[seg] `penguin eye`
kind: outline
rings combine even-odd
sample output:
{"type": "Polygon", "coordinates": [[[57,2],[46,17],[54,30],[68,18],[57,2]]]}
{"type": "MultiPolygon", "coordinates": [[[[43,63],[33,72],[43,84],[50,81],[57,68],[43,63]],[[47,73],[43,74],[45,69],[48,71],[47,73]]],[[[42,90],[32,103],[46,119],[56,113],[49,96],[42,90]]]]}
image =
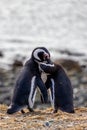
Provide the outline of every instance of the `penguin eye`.
{"type": "Polygon", "coordinates": [[[39,59],[42,61],[44,61],[44,52],[39,52],[38,55],[39,59]]]}

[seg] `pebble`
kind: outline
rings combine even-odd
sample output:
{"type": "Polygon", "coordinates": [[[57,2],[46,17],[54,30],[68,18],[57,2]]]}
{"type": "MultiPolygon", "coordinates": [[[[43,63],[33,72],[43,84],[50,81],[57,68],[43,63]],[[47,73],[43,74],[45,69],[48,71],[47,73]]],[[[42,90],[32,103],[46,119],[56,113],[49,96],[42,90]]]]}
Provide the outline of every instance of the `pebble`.
{"type": "Polygon", "coordinates": [[[0,57],[3,57],[4,55],[2,51],[0,51],[0,57]]]}
{"type": "Polygon", "coordinates": [[[44,123],[45,128],[46,127],[50,127],[50,123],[48,121],[44,123]]]}

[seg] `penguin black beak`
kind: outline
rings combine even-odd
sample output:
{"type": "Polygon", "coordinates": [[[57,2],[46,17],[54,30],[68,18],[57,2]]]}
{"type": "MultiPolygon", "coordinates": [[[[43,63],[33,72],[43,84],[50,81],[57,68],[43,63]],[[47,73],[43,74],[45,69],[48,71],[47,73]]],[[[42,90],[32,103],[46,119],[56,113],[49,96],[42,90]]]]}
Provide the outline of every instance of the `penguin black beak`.
{"type": "Polygon", "coordinates": [[[43,56],[44,60],[46,60],[50,59],[50,56],[48,54],[44,54],[43,56]]]}
{"type": "Polygon", "coordinates": [[[48,54],[44,54],[44,61],[48,64],[53,64],[51,60],[49,55],[48,54]]]}

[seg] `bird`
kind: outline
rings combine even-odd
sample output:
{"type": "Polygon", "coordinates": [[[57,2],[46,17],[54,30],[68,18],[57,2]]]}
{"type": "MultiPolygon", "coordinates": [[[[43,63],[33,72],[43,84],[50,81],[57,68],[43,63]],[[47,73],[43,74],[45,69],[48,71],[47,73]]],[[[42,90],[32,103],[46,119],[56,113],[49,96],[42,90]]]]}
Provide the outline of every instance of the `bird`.
{"type": "Polygon", "coordinates": [[[12,98],[11,103],[7,110],[8,115],[9,114],[12,114],[16,112],[21,111],[23,114],[24,112],[23,108],[27,107],[30,112],[31,112],[35,111],[33,109],[35,98],[36,93],[37,89],[36,89],[38,85],[39,90],[40,89],[44,102],[45,103],[47,103],[48,99],[48,96],[47,89],[41,78],[41,71],[39,69],[39,64],[43,62],[46,63],[47,63],[48,59],[50,58],[50,54],[48,50],[44,47],[39,47],[35,48],[32,52],[30,59],[26,61],[26,62],[18,76],[14,86],[14,89],[12,98]]]}
{"type": "Polygon", "coordinates": [[[48,90],[49,88],[50,90],[51,103],[53,107],[53,113],[57,113],[58,109],[62,110],[64,112],[70,113],[74,113],[75,111],[74,112],[73,97],[73,90],[72,85],[70,79],[64,69],[63,66],[59,65],[61,64],[56,64],[53,62],[48,63],[50,64],[42,63],[41,63],[39,68],[41,69],[43,73],[47,73],[48,75],[47,74],[47,79],[45,83],[45,84],[48,90]]]}

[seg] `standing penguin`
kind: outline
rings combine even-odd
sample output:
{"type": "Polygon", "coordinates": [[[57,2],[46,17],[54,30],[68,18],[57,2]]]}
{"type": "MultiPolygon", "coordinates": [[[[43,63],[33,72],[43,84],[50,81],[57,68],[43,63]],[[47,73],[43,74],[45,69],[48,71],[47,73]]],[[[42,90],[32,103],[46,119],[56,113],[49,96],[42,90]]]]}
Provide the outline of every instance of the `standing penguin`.
{"type": "Polygon", "coordinates": [[[28,107],[28,108],[32,113],[33,109],[34,102],[36,91],[36,87],[38,86],[41,92],[44,102],[47,103],[48,97],[47,90],[44,83],[43,82],[41,78],[41,74],[39,70],[39,65],[37,65],[41,62],[47,62],[47,57],[50,57],[50,55],[47,49],[43,47],[37,47],[39,48],[35,48],[32,53],[31,57],[25,64],[16,82],[15,87],[13,94],[13,96],[11,104],[8,109],[7,112],[8,114],[12,114],[16,112],[21,110],[21,112],[25,112],[22,110],[24,107],[28,107]]]}
{"type": "Polygon", "coordinates": [[[59,109],[65,112],[72,113],[74,113],[73,98],[73,91],[71,83],[69,78],[61,65],[52,63],[50,64],[41,63],[40,66],[40,68],[43,72],[48,73],[50,74],[47,76],[47,80],[45,84],[48,90],[50,87],[51,93],[51,102],[54,108],[54,111],[52,112],[56,113],[58,110],[59,109]]]}

